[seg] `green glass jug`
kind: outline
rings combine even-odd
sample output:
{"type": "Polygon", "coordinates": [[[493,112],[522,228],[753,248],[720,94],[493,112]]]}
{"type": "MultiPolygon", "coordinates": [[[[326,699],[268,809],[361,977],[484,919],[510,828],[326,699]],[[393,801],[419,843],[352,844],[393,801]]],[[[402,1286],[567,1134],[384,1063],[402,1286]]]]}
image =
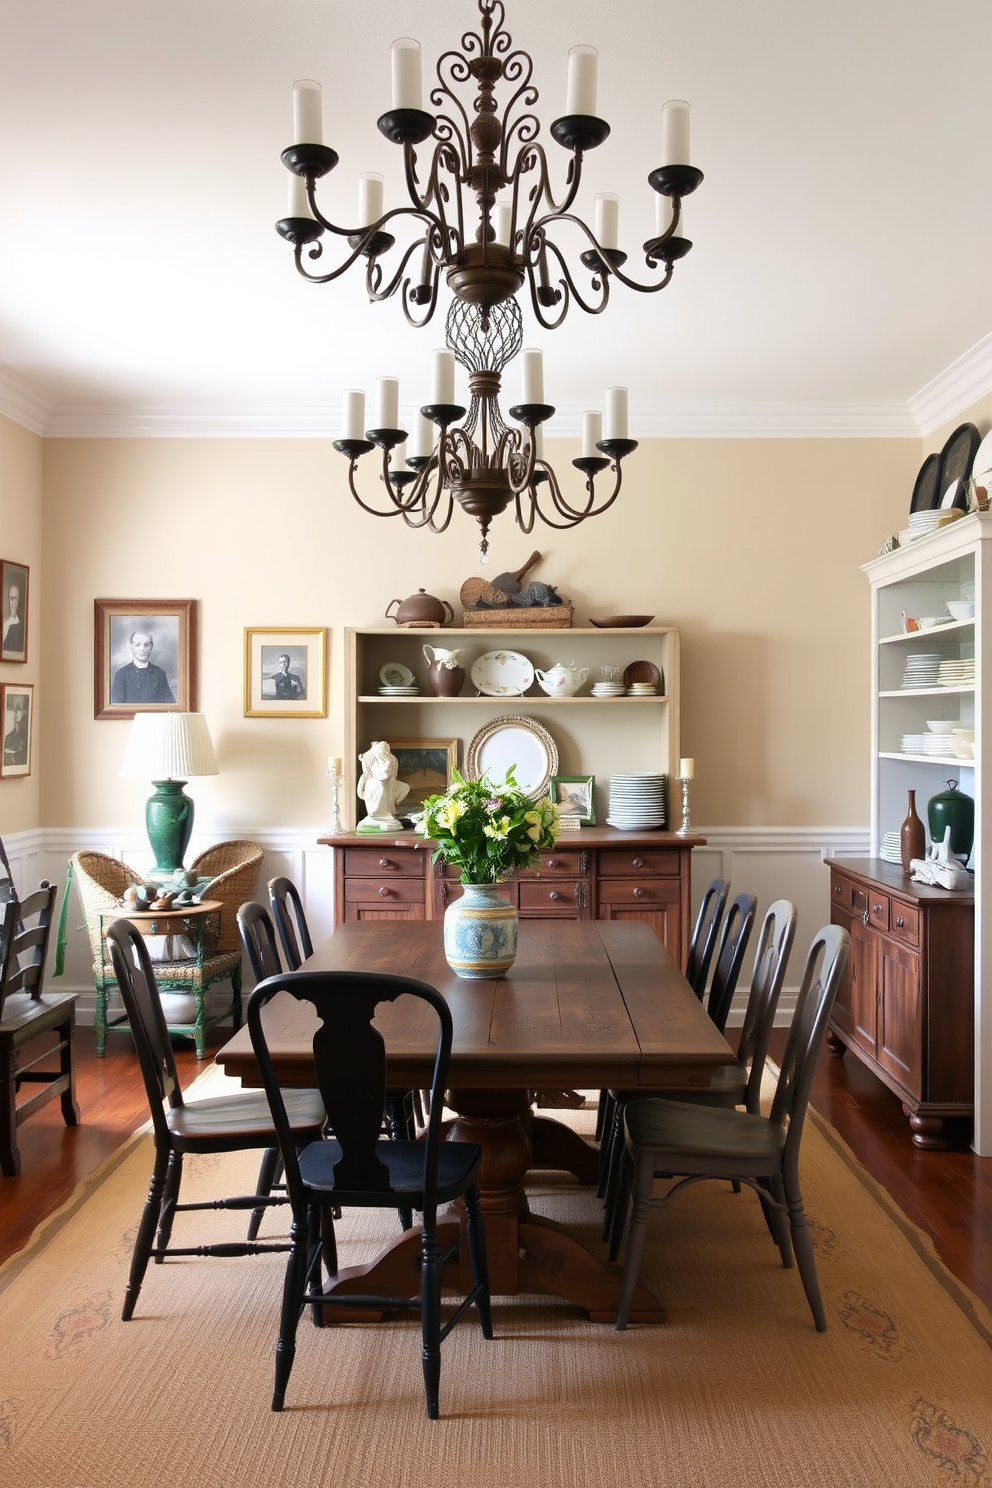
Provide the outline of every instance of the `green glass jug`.
{"type": "Polygon", "coordinates": [[[974,840],[974,798],[958,790],[956,780],[948,780],[946,789],[930,799],[927,806],[928,823],[932,842],[936,844],[943,842],[947,827],[951,828],[950,847],[952,855],[965,864],[970,856],[974,840]]]}

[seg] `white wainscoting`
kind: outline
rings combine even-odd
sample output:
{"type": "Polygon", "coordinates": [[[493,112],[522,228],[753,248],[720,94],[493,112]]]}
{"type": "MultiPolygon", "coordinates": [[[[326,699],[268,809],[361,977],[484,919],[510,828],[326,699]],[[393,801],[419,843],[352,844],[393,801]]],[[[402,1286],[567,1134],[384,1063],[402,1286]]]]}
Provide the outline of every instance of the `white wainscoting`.
{"type": "MultiPolygon", "coordinates": [[[[828,858],[867,856],[869,848],[869,828],[701,828],[697,829],[708,842],[693,852],[693,914],[706,884],[718,876],[731,882],[731,897],[744,891],[758,898],[758,921],[774,898],[787,897],[796,902],[799,912],[796,942],[777,1021],[789,1022],[807,948],[815,932],[830,919],[828,858]]],[[[187,855],[187,861],[216,841],[243,837],[257,842],[266,850],[258,881],[257,897],[264,902],[268,879],[286,874],[299,886],[315,943],[329,935],[333,925],[332,850],[316,843],[321,828],[258,829],[215,823],[197,827],[187,855]]],[[[142,872],[151,866],[147,840],[142,832],[49,829],[6,835],[4,841],[18,893],[28,893],[44,877],[58,885],[60,907],[69,859],[77,851],[89,849],[122,859],[142,872]]],[[[95,998],[87,939],[75,890],[68,908],[65,970],[61,986],[79,992],[78,1022],[91,1025],[95,998]]],[[[732,1026],[741,1022],[750,968],[748,956],[730,1019],[732,1026]]],[[[246,990],[252,984],[249,972],[245,979],[246,990]]]]}

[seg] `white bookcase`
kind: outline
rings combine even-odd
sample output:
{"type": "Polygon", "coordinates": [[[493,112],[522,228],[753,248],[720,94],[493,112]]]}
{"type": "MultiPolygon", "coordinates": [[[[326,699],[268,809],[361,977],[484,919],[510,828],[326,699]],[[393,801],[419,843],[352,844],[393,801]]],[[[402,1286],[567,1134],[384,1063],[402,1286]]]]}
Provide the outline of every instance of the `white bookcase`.
{"type": "Polygon", "coordinates": [[[864,565],[872,596],[871,853],[877,858],[885,833],[897,831],[905,816],[908,790],[917,790],[917,811],[926,825],[926,802],[951,779],[975,799],[975,843],[971,863],[975,877],[975,1151],[992,1156],[992,874],[984,871],[992,860],[992,803],[983,765],[984,745],[992,731],[992,513],[973,513],[922,539],[864,565]],[[971,760],[904,752],[901,746],[904,735],[926,733],[928,718],[956,719],[975,728],[975,757],[971,760]],[[931,652],[949,660],[975,658],[975,682],[966,686],[903,687],[908,657],[931,652]],[[946,601],[974,593],[976,618],[905,633],[902,616],[929,617],[946,613],[946,601]]]}

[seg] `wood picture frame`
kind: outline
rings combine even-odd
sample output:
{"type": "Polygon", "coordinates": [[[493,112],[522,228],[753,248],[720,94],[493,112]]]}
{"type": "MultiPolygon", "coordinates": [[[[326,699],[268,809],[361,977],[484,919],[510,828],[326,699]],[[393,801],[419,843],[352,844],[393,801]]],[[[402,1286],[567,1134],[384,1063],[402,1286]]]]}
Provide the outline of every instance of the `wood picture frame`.
{"type": "Polygon", "coordinates": [[[98,599],[94,601],[95,642],[94,655],[94,717],[98,719],[132,719],[136,712],[196,711],[196,600],[98,599]]]}
{"type": "Polygon", "coordinates": [[[549,790],[552,801],[563,814],[578,815],[580,826],[592,826],[596,825],[595,810],[595,777],[591,775],[559,775],[550,777],[549,790]]]}
{"type": "Polygon", "coordinates": [[[28,643],[28,595],[29,567],[13,560],[1,559],[0,564],[0,614],[2,621],[0,628],[0,658],[3,662],[26,663],[28,643]]]}
{"type": "Polygon", "coordinates": [[[30,776],[34,727],[34,684],[4,683],[0,687],[0,724],[3,736],[0,758],[0,778],[30,776]]]}
{"type": "Polygon", "coordinates": [[[244,659],[244,716],[256,718],[322,718],[326,716],[325,628],[286,627],[282,628],[246,628],[244,659]]]}
{"type": "Polygon", "coordinates": [[[408,814],[411,808],[418,808],[429,796],[445,792],[453,782],[453,772],[458,766],[458,738],[406,738],[389,740],[389,747],[398,760],[397,778],[410,786],[410,791],[397,808],[400,815],[408,814]]]}

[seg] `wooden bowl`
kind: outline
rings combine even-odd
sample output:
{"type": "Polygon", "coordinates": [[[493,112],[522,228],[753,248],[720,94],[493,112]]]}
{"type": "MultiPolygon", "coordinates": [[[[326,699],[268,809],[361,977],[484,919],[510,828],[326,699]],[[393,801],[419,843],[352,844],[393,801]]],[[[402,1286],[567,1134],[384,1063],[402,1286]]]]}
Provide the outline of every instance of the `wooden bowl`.
{"type": "Polygon", "coordinates": [[[598,628],[639,628],[648,625],[654,617],[653,615],[613,615],[597,619],[590,616],[590,624],[598,628]]]}

